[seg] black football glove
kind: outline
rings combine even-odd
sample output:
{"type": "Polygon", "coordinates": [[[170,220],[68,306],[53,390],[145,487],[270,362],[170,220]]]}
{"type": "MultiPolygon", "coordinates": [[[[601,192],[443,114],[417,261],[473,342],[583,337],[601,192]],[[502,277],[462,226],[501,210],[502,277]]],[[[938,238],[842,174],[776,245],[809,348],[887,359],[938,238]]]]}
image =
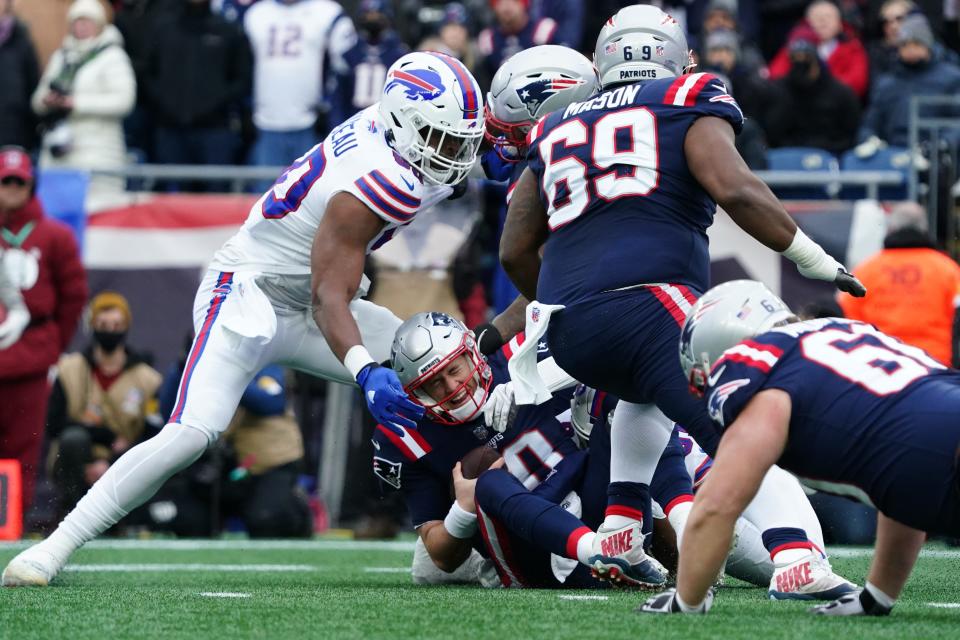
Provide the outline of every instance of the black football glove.
{"type": "Polygon", "coordinates": [[[478,348],[483,355],[489,355],[495,352],[505,344],[505,341],[498,329],[491,323],[485,323],[478,326],[474,329],[474,334],[478,348]]]}
{"type": "Polygon", "coordinates": [[[714,591],[712,588],[708,590],[705,600],[696,611],[683,612],[680,608],[675,587],[647,599],[635,612],[640,613],[667,614],[680,614],[684,613],[693,614],[706,614],[711,607],[714,599],[714,591]]]}
{"type": "Polygon", "coordinates": [[[840,290],[855,297],[864,297],[867,291],[864,285],[853,275],[842,268],[840,268],[834,281],[835,286],[840,290]]]}

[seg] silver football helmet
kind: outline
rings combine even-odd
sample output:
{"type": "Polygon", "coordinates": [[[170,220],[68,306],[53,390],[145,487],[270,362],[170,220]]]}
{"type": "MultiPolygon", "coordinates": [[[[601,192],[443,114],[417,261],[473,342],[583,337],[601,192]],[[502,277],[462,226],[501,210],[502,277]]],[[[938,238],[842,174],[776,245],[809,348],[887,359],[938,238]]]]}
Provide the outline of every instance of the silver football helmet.
{"type": "Polygon", "coordinates": [[[473,333],[463,323],[442,312],[425,312],[416,314],[402,324],[396,331],[391,352],[391,364],[404,388],[416,402],[424,406],[430,419],[443,424],[453,425],[468,422],[478,414],[488,399],[492,380],[492,372],[489,365],[478,349],[473,333]],[[435,387],[429,383],[435,376],[444,372],[461,381],[451,392],[445,384],[435,387]]]}
{"type": "Polygon", "coordinates": [[[605,88],[611,84],[680,76],[690,68],[692,61],[683,27],[672,17],[657,7],[649,5],[630,5],[620,10],[606,22],[598,37],[594,54],[594,62],[599,74],[601,87],[605,88]]]}
{"type": "MultiPolygon", "coordinates": [[[[595,67],[585,56],[570,48],[556,45],[541,45],[518,52],[501,65],[492,79],[486,107],[486,128],[485,137],[491,144],[512,147],[514,152],[523,148],[528,130],[544,115],[565,108],[572,103],[585,100],[595,94],[599,88],[595,67]]],[[[509,160],[515,157],[504,157],[509,160]]]]}
{"type": "Polygon", "coordinates": [[[594,407],[598,403],[602,404],[606,394],[583,384],[578,384],[571,400],[571,425],[582,446],[586,446],[589,442],[601,407],[594,407]]]}
{"type": "Polygon", "coordinates": [[[690,385],[691,393],[702,395],[707,385],[708,376],[713,366],[723,353],[743,340],[796,320],[796,316],[783,301],[762,283],[750,280],[735,280],[713,287],[698,300],[689,313],[682,329],[679,350],[681,365],[690,385]]]}

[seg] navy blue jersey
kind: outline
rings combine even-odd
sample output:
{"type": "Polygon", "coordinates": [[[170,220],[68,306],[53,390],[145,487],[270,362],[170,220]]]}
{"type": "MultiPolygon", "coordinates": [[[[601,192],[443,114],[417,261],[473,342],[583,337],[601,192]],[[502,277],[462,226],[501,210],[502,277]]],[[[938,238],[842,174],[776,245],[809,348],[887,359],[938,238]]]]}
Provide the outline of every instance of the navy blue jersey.
{"type": "Polygon", "coordinates": [[[388,68],[398,59],[410,51],[394,31],[387,31],[378,42],[374,43],[363,37],[343,56],[351,72],[337,78],[337,100],[345,110],[342,119],[335,121],[340,122],[357,112],[370,106],[380,100],[388,68]]]}
{"type": "MultiPolygon", "coordinates": [[[[406,430],[402,437],[379,425],[373,437],[375,474],[387,484],[402,491],[414,525],[419,526],[428,521],[443,520],[452,504],[452,468],[471,450],[485,444],[498,450],[505,459],[506,468],[530,490],[534,489],[568,458],[578,451],[570,425],[559,422],[556,417],[569,407],[570,393],[558,393],[554,400],[538,406],[520,406],[511,428],[502,435],[485,426],[482,416],[462,425],[443,425],[424,419],[417,430],[406,430]]],[[[512,346],[508,343],[503,350],[489,357],[495,385],[508,381],[507,362],[512,346]]]]}
{"type": "Polygon", "coordinates": [[[716,204],[690,173],[683,149],[688,130],[699,117],[712,116],[725,119],[739,132],[743,121],[741,110],[719,79],[710,74],[701,73],[619,86],[582,103],[575,103],[542,119],[529,135],[529,167],[537,178],[550,229],[537,288],[538,299],[543,302],[570,304],[600,292],[647,283],[673,283],[704,291],[708,288],[709,264],[707,229],[712,223],[716,204]]]}
{"type": "Polygon", "coordinates": [[[956,518],[955,464],[960,437],[960,372],[946,368],[920,349],[905,344],[864,323],[833,318],[791,324],[737,344],[722,355],[709,376],[706,398],[709,415],[722,428],[731,425],[757,391],[777,388],[790,394],[791,408],[788,442],[778,464],[802,478],[810,487],[870,502],[885,514],[905,524],[928,531],[945,531],[956,518]]]}

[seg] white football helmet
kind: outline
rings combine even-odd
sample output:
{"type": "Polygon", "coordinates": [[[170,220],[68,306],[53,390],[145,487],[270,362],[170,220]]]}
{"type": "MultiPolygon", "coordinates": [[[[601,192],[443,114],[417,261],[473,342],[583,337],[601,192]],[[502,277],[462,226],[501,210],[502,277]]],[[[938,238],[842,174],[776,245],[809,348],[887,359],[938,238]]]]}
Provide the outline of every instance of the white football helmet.
{"type": "Polygon", "coordinates": [[[517,53],[504,62],[493,77],[486,107],[486,139],[499,150],[502,145],[509,146],[507,160],[516,160],[515,152],[523,149],[527,132],[544,115],[565,108],[572,103],[585,100],[598,92],[599,86],[593,64],[584,56],[571,48],[555,45],[540,45],[517,53]]]}
{"type": "Polygon", "coordinates": [[[424,406],[430,419],[443,424],[454,425],[468,422],[478,414],[488,399],[493,376],[489,365],[478,349],[473,332],[455,318],[440,312],[417,313],[397,328],[391,351],[391,364],[404,388],[414,401],[424,406]],[[463,370],[456,370],[456,377],[464,380],[451,392],[435,397],[425,387],[431,379],[457,360],[464,355],[463,370]]]}
{"type": "Polygon", "coordinates": [[[713,287],[698,300],[689,313],[682,329],[679,349],[681,365],[690,385],[691,393],[702,395],[707,385],[707,378],[713,366],[724,352],[747,338],[763,333],[771,329],[797,320],[794,314],[784,302],[762,283],[750,280],[735,280],[713,287]]]}
{"type": "Polygon", "coordinates": [[[432,183],[451,185],[461,182],[474,164],[484,129],[484,109],[482,93],[475,79],[461,62],[445,54],[433,52],[413,52],[400,57],[388,70],[379,108],[393,139],[394,148],[432,183]]]}
{"type": "Polygon", "coordinates": [[[671,16],[653,5],[630,5],[620,10],[606,22],[597,39],[594,55],[594,63],[599,73],[600,83],[603,88],[616,83],[635,82],[641,80],[682,76],[693,64],[683,27],[671,16]]]}

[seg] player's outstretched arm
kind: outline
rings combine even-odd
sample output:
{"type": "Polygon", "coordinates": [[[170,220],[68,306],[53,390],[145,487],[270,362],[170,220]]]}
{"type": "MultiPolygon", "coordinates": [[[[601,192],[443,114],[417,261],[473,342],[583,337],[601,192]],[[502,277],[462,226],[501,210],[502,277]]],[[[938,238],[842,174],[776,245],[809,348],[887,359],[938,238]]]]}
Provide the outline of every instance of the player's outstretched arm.
{"type": "Polygon", "coordinates": [[[495,317],[491,322],[482,324],[475,328],[475,336],[480,350],[483,355],[490,355],[499,349],[525,327],[525,311],[529,301],[524,295],[519,295],[506,309],[495,317]]]}
{"type": "Polygon", "coordinates": [[[404,391],[394,371],[375,362],[363,345],[359,329],[349,307],[361,281],[367,246],[382,229],[384,222],[353,195],[341,191],[332,198],[318,227],[311,250],[311,263],[314,318],[332,350],[364,390],[364,397],[372,414],[381,424],[398,432],[403,427],[414,428],[424,410],[422,406],[412,402],[404,391]]]}
{"type": "Polygon", "coordinates": [[[500,259],[504,269],[521,294],[529,300],[536,300],[536,289],[541,264],[540,249],[547,238],[549,232],[546,213],[540,200],[535,176],[528,167],[521,176],[514,191],[508,210],[500,242],[500,259]]]}
{"type": "Polygon", "coordinates": [[[696,607],[703,602],[729,551],[736,520],[756,494],[767,471],[779,458],[786,443],[791,405],[789,397],[784,391],[772,389],[760,392],[750,402],[724,434],[708,478],[698,492],[683,535],[677,584],[677,592],[683,604],[696,607]]]}
{"type": "Polygon", "coordinates": [[[735,136],[732,126],[720,117],[700,117],[690,128],[684,142],[684,152],[691,172],[700,184],[741,228],[769,248],[780,253],[797,264],[802,276],[835,283],[839,289],[858,297],[865,295],[866,291],[862,284],[834,259],[800,230],[767,185],[750,170],[735,147],[735,136]]]}

